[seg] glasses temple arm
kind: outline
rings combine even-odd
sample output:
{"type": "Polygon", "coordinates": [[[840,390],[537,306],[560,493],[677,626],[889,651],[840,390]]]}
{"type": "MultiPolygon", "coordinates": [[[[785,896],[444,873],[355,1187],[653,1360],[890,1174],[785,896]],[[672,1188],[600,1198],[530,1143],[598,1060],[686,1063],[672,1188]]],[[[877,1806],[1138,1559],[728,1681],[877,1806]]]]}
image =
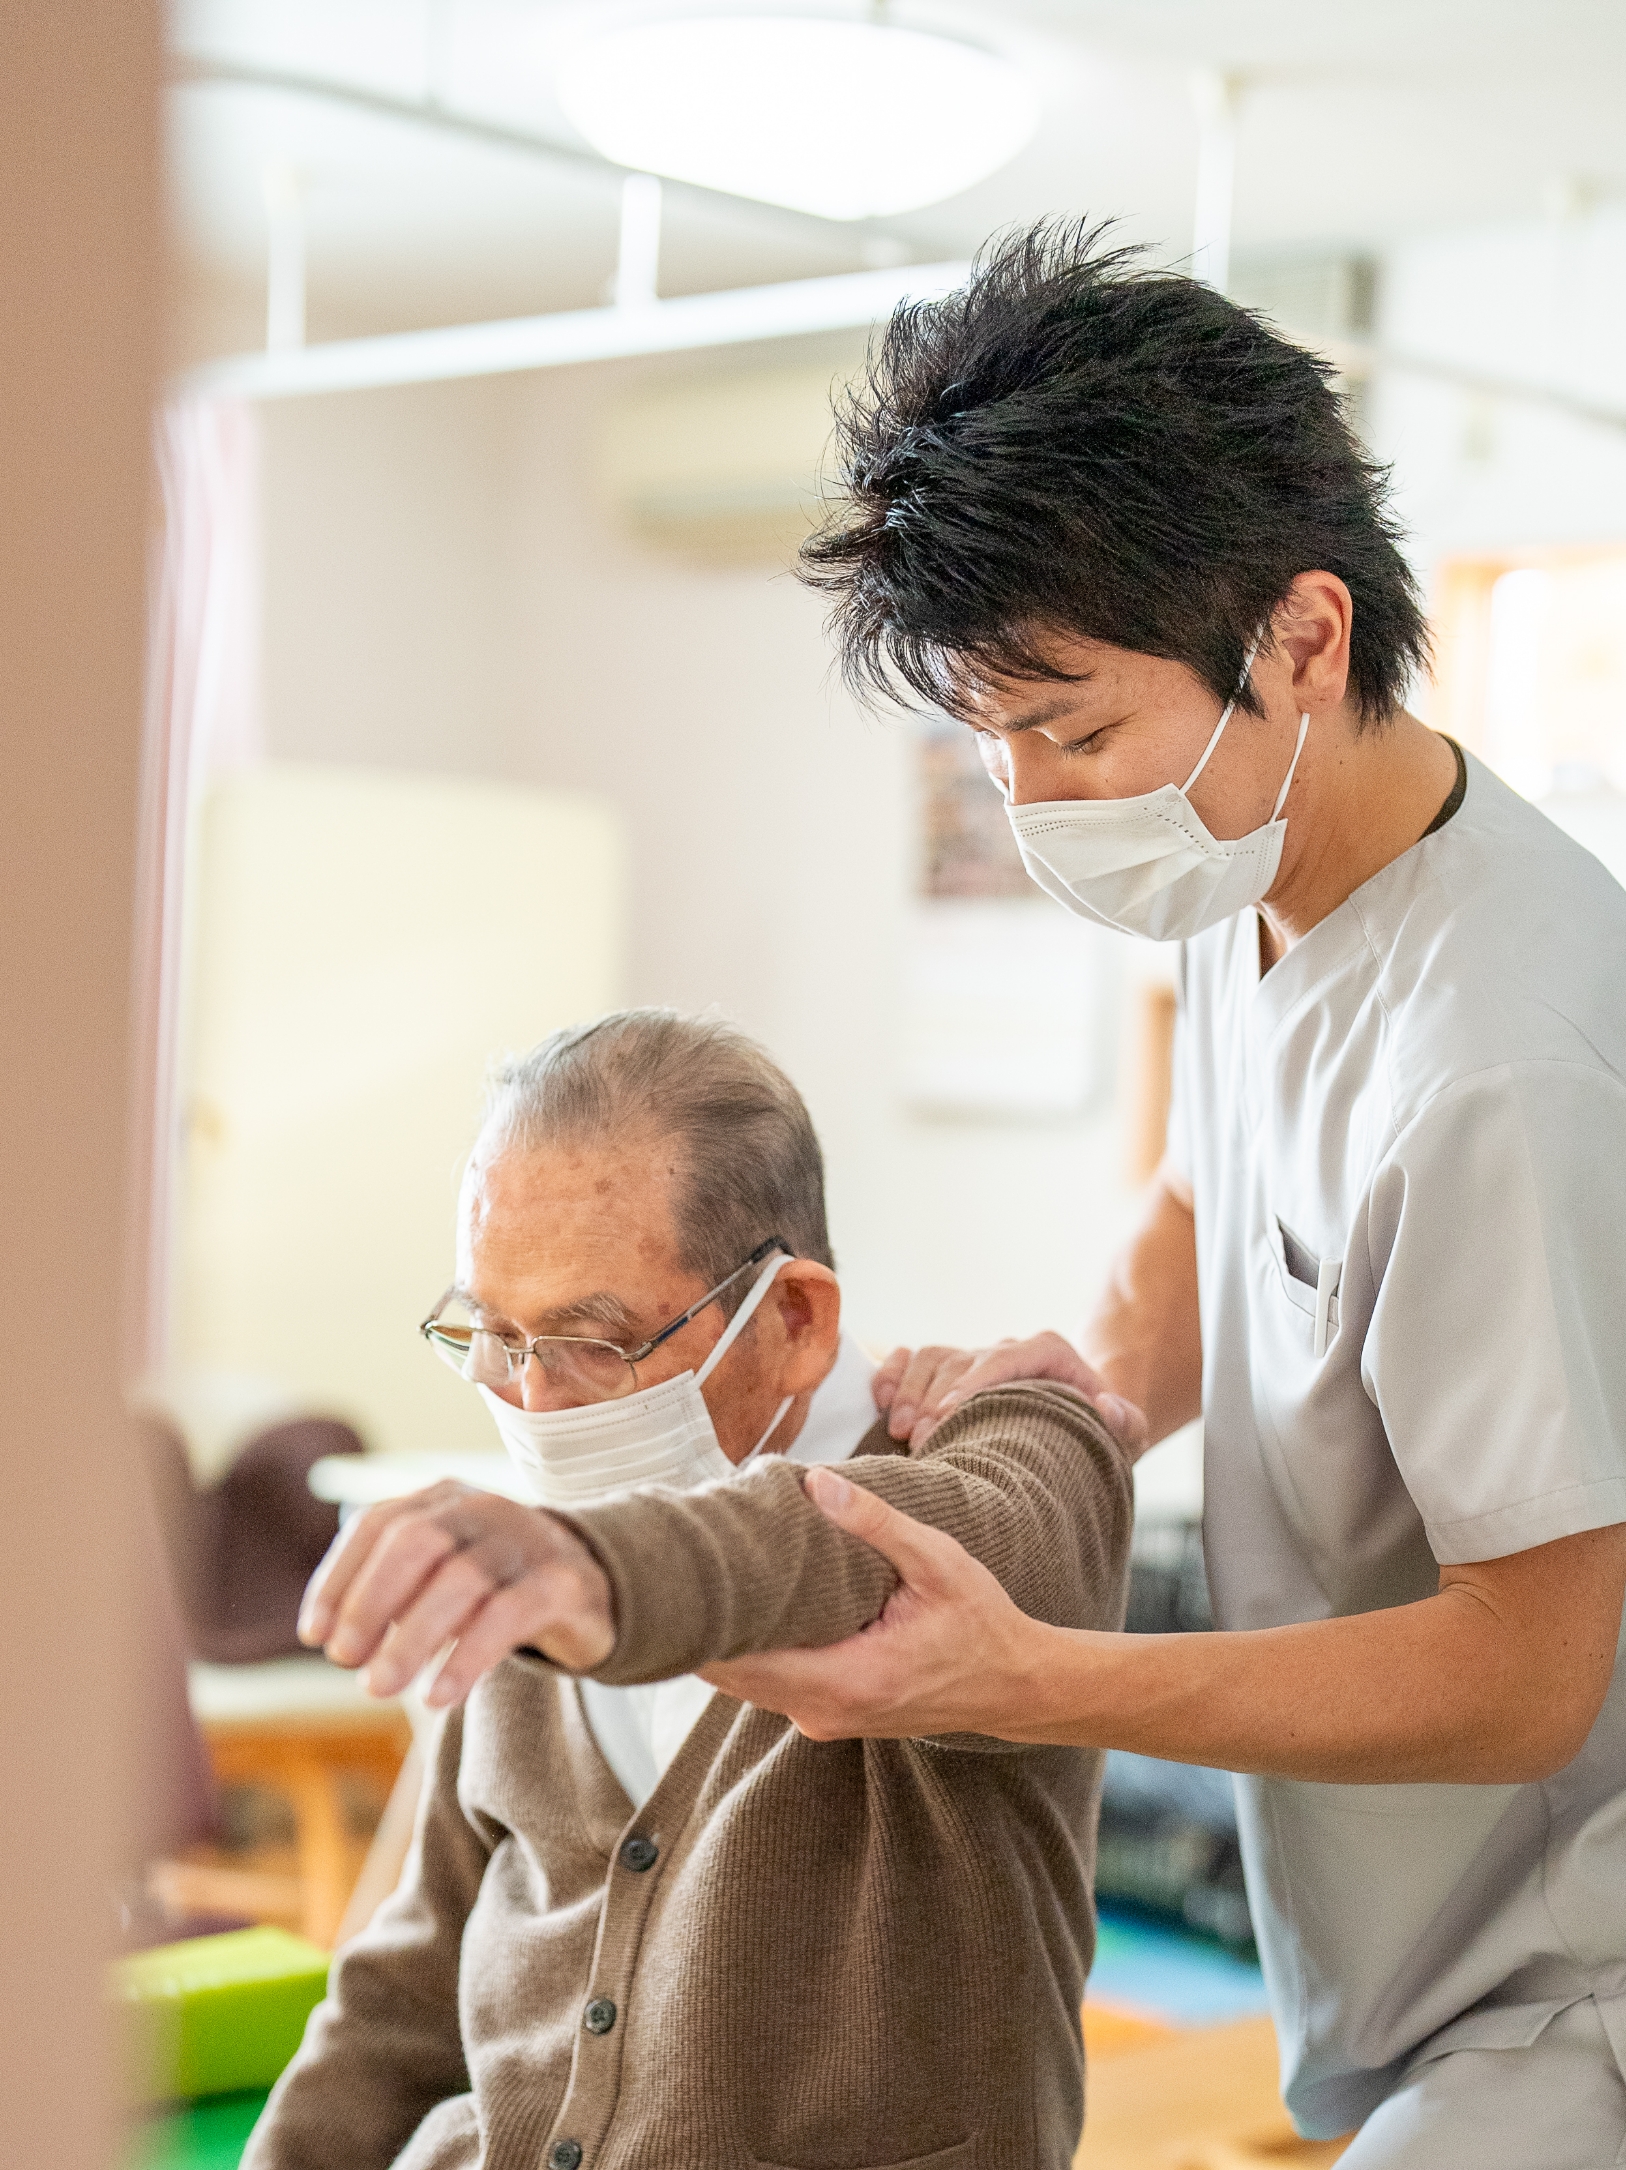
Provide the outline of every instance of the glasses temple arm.
{"type": "Polygon", "coordinates": [[[755,1249],[745,1261],[677,1318],[672,1321],[637,1350],[621,1352],[630,1365],[644,1360],[674,1334],[691,1321],[733,1282],[776,1249],[783,1249],[788,1256],[793,1255],[784,1239],[774,1236],[767,1239],[755,1249]]]}

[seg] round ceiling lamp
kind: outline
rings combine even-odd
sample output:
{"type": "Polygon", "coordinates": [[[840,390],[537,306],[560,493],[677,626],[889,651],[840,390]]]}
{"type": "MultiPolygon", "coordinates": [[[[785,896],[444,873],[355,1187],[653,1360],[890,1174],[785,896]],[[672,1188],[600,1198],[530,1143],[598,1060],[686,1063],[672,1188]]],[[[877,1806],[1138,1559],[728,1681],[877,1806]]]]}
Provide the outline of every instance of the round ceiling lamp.
{"type": "Polygon", "coordinates": [[[1038,122],[1038,99],[1031,81],[1007,60],[959,40],[870,21],[788,16],[745,15],[653,21],[612,30],[574,49],[561,69],[556,90],[565,113],[592,146],[615,163],[841,221],[898,214],[954,195],[1007,163],[1030,139],[1038,122]]]}

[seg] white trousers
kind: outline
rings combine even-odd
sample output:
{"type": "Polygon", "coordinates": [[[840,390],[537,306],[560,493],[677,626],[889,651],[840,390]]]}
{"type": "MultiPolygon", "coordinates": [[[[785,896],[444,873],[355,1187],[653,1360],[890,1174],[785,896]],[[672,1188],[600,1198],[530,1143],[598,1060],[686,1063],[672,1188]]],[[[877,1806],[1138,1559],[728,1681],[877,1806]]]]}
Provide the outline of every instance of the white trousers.
{"type": "Polygon", "coordinates": [[[1340,2170],[1611,2170],[1626,2163],[1626,2081],[1595,2004],[1590,1999],[1559,2013],[1529,2047],[1501,2050],[1461,2049],[1417,2064],[1366,2122],[1340,2161],[1340,2170]]]}

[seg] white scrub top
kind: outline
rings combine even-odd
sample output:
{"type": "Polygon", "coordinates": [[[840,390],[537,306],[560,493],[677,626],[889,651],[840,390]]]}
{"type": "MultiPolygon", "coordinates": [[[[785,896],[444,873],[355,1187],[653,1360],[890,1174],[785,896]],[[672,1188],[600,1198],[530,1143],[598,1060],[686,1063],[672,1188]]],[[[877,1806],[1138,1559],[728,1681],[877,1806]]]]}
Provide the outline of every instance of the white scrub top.
{"type": "MultiPolygon", "coordinates": [[[[627,1687],[605,1685],[585,1677],[578,1683],[584,1709],[598,1746],[637,1811],[645,1805],[714,1693],[707,1682],[692,1674],[661,1682],[627,1687]]],[[[812,1396],[803,1426],[784,1458],[800,1465],[833,1464],[847,1459],[877,1419],[871,1384],[876,1367],[861,1345],[844,1334],[839,1341],[836,1362],[812,1396]]]]}
{"type": "MultiPolygon", "coordinates": [[[[1204,1367],[1205,1543],[1216,1625],[1245,1630],[1379,1609],[1433,1595],[1439,1563],[1476,1562],[1626,1519],[1626,892],[1586,853],[1470,756],[1466,797],[1455,816],[1360,888],[1262,977],[1251,910],[1184,945],[1170,1155],[1194,1187],[1204,1367]]],[[[1626,2064],[1626,1670],[1618,1656],[1611,1690],[1583,1752],[1547,1783],[1508,1786],[1340,1785],[1238,1778],[1243,1854],[1291,2110],[1306,2133],[1329,2138],[1361,2122],[1420,2048],[1509,2048],[1532,2041],[1556,2012],[1591,1995],[1626,2064]]]]}

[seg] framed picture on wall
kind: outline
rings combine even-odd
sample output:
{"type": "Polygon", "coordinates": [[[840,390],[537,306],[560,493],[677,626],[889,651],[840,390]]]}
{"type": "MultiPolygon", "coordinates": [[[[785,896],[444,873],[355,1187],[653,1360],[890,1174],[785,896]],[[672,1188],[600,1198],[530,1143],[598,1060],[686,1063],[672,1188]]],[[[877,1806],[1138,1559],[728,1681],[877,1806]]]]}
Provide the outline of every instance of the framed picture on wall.
{"type": "Polygon", "coordinates": [[[927,722],[921,729],[918,776],[921,829],[918,892],[923,899],[1029,899],[1034,891],[1021,861],[999,792],[982,765],[972,733],[962,725],[943,718],[927,722]]]}
{"type": "Polygon", "coordinates": [[[945,719],[922,726],[917,767],[918,851],[906,963],[903,1087],[906,1104],[916,1113],[937,1118],[1006,1121],[1051,1120],[1085,1116],[1107,1090],[1112,1069],[1113,1005],[1119,959],[1114,938],[1067,915],[1033,885],[1022,864],[999,792],[983,768],[970,731],[945,719]]]}

